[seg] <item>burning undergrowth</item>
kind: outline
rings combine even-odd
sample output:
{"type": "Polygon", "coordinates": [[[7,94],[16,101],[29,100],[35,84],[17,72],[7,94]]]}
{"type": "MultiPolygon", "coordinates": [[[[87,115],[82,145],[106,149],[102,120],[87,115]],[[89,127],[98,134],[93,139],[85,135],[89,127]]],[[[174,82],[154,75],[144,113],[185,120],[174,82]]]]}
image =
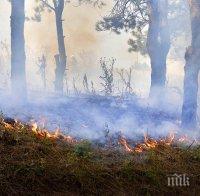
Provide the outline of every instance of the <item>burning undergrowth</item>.
{"type": "Polygon", "coordinates": [[[171,145],[178,142],[187,143],[192,143],[196,144],[198,137],[192,131],[188,136],[180,131],[178,120],[178,113],[174,111],[170,113],[140,103],[141,99],[140,100],[133,96],[128,99],[124,99],[121,97],[108,97],[96,95],[94,96],[69,97],[61,98],[51,97],[45,98],[39,101],[33,97],[34,102],[30,102],[24,105],[19,106],[13,105],[9,106],[5,101],[1,101],[4,105],[0,106],[7,117],[8,115],[14,119],[14,124],[19,126],[27,124],[26,126],[39,137],[54,139],[58,140],[76,142],[84,140],[88,140],[95,144],[103,147],[116,148],[121,146],[128,152],[142,152],[156,147],[160,145],[171,145]]]}
{"type": "Polygon", "coordinates": [[[14,194],[36,194],[40,193],[84,195],[103,195],[105,192],[110,195],[116,193],[120,194],[153,195],[157,195],[163,193],[174,195],[180,194],[183,195],[191,194],[195,195],[199,192],[200,188],[199,174],[200,150],[198,145],[194,145],[194,142],[183,145],[188,138],[183,137],[181,138],[172,133],[164,138],[158,140],[145,135],[144,139],[138,144],[129,139],[127,141],[121,134],[111,137],[107,135],[105,145],[75,138],[62,134],[59,130],[52,132],[40,128],[33,122],[26,124],[20,122],[9,118],[1,118],[0,125],[0,177],[1,181],[0,186],[0,190],[1,194],[7,193],[14,194]],[[175,173],[186,174],[190,177],[190,187],[167,187],[167,176],[175,173]]]}
{"type": "Polygon", "coordinates": [[[33,194],[38,193],[101,195],[105,193],[114,194],[157,195],[163,193],[179,194],[198,193],[200,184],[199,177],[199,164],[200,160],[199,141],[193,134],[189,136],[180,132],[175,125],[178,120],[177,114],[171,114],[148,107],[139,104],[136,99],[132,100],[125,100],[121,101],[118,97],[114,98],[99,97],[86,97],[66,99],[59,101],[58,100],[38,102],[37,103],[31,102],[23,106],[14,106],[10,107],[4,104],[1,108],[5,114],[1,116],[0,125],[0,174],[0,193],[22,194],[27,193],[33,194]],[[176,174],[188,174],[191,180],[191,186],[182,188],[178,187],[167,187],[167,175],[176,174]],[[11,118],[4,117],[9,115],[11,118]]]}
{"type": "MultiPolygon", "coordinates": [[[[200,142],[196,139],[193,139],[193,140],[186,135],[180,136],[173,132],[170,132],[167,137],[157,138],[153,139],[152,137],[148,136],[148,134],[144,132],[144,138],[139,140],[128,139],[120,132],[113,134],[114,135],[109,134],[109,131],[107,130],[104,140],[93,140],[93,147],[97,147],[103,149],[112,149],[119,150],[121,146],[125,152],[129,152],[129,153],[133,152],[140,153],[153,149],[157,148],[160,146],[172,146],[175,144],[181,144],[186,146],[191,143],[190,148],[192,145],[196,145],[200,142]]],[[[48,131],[46,128],[42,127],[44,128],[39,127],[37,123],[34,121],[30,121],[30,122],[26,124],[22,124],[22,123],[14,119],[8,118],[2,118],[2,122],[1,122],[5,128],[15,132],[17,130],[21,130],[25,129],[29,131],[29,133],[33,134],[39,139],[48,139],[56,141],[65,142],[71,144],[77,144],[83,141],[84,141],[84,139],[63,134],[61,130],[59,128],[54,131],[48,131]]]]}

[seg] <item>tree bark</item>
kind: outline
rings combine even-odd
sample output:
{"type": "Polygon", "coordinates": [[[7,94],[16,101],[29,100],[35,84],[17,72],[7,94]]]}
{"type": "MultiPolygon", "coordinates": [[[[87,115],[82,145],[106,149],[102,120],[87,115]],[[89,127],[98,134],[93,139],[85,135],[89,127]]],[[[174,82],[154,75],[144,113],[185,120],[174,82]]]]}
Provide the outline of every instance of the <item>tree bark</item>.
{"type": "Polygon", "coordinates": [[[19,100],[19,101],[23,101],[26,100],[27,96],[26,76],[25,65],[25,58],[26,60],[25,53],[25,44],[24,33],[25,13],[25,7],[24,9],[25,4],[24,0],[11,0],[11,9],[12,7],[11,14],[11,24],[10,22],[11,28],[11,84],[12,92],[13,96],[19,100]]]}
{"type": "Polygon", "coordinates": [[[65,45],[64,39],[63,26],[62,21],[63,23],[62,16],[62,15],[64,7],[64,0],[59,0],[57,4],[55,3],[54,2],[55,11],[56,23],[57,35],[58,45],[59,57],[59,61],[58,58],[56,63],[55,78],[55,91],[61,93],[63,93],[63,87],[64,79],[66,68],[66,61],[67,61],[65,45]]]}
{"type": "Polygon", "coordinates": [[[188,129],[196,129],[197,125],[197,106],[198,84],[198,78],[200,66],[199,57],[200,59],[200,4],[199,0],[191,0],[189,4],[190,6],[191,23],[192,37],[192,41],[191,46],[187,48],[185,56],[186,63],[185,67],[184,88],[184,94],[182,110],[182,127],[188,129]]]}
{"type": "Polygon", "coordinates": [[[166,80],[166,61],[167,57],[170,47],[170,36],[168,24],[168,0],[157,0],[159,1],[150,0],[149,3],[150,12],[149,17],[149,25],[147,41],[147,48],[151,63],[151,78],[150,97],[160,96],[158,95],[160,94],[162,89],[164,89],[166,80]]]}

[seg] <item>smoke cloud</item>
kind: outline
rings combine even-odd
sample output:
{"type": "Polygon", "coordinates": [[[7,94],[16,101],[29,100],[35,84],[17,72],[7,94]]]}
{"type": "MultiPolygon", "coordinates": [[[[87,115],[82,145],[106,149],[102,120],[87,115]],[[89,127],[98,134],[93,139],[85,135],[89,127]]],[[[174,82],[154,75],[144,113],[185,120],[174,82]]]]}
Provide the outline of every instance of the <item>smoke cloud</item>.
{"type": "MultiPolygon", "coordinates": [[[[82,83],[83,75],[86,73],[90,81],[94,81],[94,85],[97,90],[101,88],[99,77],[101,73],[99,62],[100,57],[112,57],[116,58],[115,68],[119,69],[133,67],[132,85],[135,93],[144,99],[138,100],[134,97],[131,97],[131,103],[123,102],[119,105],[116,99],[107,99],[102,101],[100,96],[95,101],[91,98],[79,98],[76,100],[56,98],[56,101],[42,94],[31,95],[31,100],[29,104],[24,106],[15,106],[13,102],[1,96],[1,106],[3,113],[12,117],[17,118],[26,122],[33,118],[39,122],[45,118],[45,126],[52,130],[60,126],[64,133],[69,133],[74,136],[89,139],[99,139],[104,138],[106,129],[112,134],[120,132],[130,138],[134,138],[142,133],[147,132],[152,135],[166,135],[169,131],[178,129],[179,122],[174,122],[180,115],[182,95],[184,56],[185,49],[190,39],[185,40],[185,35],[180,36],[172,40],[172,47],[167,61],[168,71],[168,87],[169,91],[166,92],[166,101],[158,108],[154,108],[146,98],[149,92],[150,80],[150,63],[147,56],[142,56],[137,53],[129,53],[127,42],[130,37],[129,33],[124,33],[117,35],[111,32],[96,32],[95,27],[96,22],[102,18],[105,14],[108,14],[112,4],[109,0],[106,7],[101,10],[85,5],[78,7],[72,3],[66,6],[63,17],[64,21],[63,23],[68,63],[68,79],[72,87],[73,79],[75,78],[78,88],[82,90],[82,83]],[[177,44],[180,47],[176,48],[177,44]]],[[[27,66],[27,75],[29,90],[34,91],[41,91],[41,86],[42,82],[40,77],[37,73],[38,69],[37,63],[38,57],[44,54],[47,56],[47,81],[48,91],[52,91],[53,87],[55,65],[54,60],[54,56],[57,52],[57,45],[55,21],[53,13],[44,12],[42,16],[42,22],[27,21],[25,27],[27,66]]],[[[7,40],[9,47],[10,33],[9,21],[10,13],[10,6],[8,2],[2,0],[0,3],[0,25],[4,31],[0,31],[0,40],[7,40]]],[[[27,1],[26,8],[27,17],[33,14],[34,1],[27,1]]],[[[189,25],[188,14],[181,20],[172,23],[171,29],[188,21],[186,25],[189,25]]],[[[3,71],[6,73],[11,69],[9,59],[6,63],[7,69],[3,71]]],[[[119,78],[115,72],[115,80],[118,82],[119,78]]],[[[10,77],[5,74],[0,77],[10,77]]],[[[0,66],[6,66],[2,64],[2,59],[0,66]]],[[[5,53],[0,54],[5,57],[5,53]]]]}

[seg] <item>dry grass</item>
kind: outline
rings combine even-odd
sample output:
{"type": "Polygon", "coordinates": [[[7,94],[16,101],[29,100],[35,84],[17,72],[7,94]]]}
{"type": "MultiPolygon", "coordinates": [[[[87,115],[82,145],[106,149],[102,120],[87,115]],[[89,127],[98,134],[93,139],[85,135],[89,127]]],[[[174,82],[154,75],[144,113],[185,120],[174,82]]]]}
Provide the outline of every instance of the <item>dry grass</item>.
{"type": "Polygon", "coordinates": [[[32,132],[29,126],[18,124],[17,125],[5,124],[1,119],[0,126],[0,195],[32,195],[36,194],[41,195],[130,195],[198,195],[200,192],[200,147],[190,148],[185,148],[165,146],[159,146],[155,149],[142,153],[126,153],[120,150],[107,150],[94,147],[88,142],[84,141],[73,144],[38,136],[32,132]],[[167,176],[174,173],[183,174],[187,174],[190,178],[190,187],[167,187],[167,176]]]}

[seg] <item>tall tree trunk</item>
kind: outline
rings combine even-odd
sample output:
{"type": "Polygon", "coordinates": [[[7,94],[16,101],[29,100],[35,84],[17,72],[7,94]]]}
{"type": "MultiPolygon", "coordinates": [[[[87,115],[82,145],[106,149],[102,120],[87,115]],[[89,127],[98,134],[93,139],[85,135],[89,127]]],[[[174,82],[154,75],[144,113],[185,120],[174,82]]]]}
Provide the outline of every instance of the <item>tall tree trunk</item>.
{"type": "Polygon", "coordinates": [[[23,101],[26,100],[27,96],[26,78],[25,63],[25,44],[24,33],[25,13],[25,1],[23,0],[11,0],[11,5],[12,9],[11,14],[11,24],[10,22],[11,28],[11,82],[12,92],[13,96],[19,100],[19,101],[23,101]]]}
{"type": "Polygon", "coordinates": [[[59,58],[57,59],[58,61],[56,62],[55,79],[55,90],[60,93],[63,93],[63,87],[64,79],[66,68],[66,52],[64,38],[63,30],[63,26],[62,21],[63,23],[62,16],[62,15],[64,7],[64,0],[58,0],[58,2],[56,5],[54,2],[56,20],[57,38],[58,42],[59,58]]]}
{"type": "Polygon", "coordinates": [[[184,94],[182,112],[182,127],[184,128],[191,129],[195,129],[197,125],[197,105],[198,83],[198,78],[200,66],[200,60],[199,62],[200,56],[200,4],[199,0],[191,0],[190,3],[191,26],[192,34],[192,41],[191,46],[187,48],[185,56],[186,63],[185,67],[184,88],[184,94]]]}
{"type": "Polygon", "coordinates": [[[160,0],[156,1],[154,0],[150,0],[149,3],[150,12],[149,17],[149,25],[147,41],[147,46],[148,52],[151,62],[151,80],[150,97],[154,97],[159,95],[160,94],[162,89],[164,89],[166,80],[166,61],[167,57],[170,47],[170,36],[168,24],[168,0],[160,0]]]}

